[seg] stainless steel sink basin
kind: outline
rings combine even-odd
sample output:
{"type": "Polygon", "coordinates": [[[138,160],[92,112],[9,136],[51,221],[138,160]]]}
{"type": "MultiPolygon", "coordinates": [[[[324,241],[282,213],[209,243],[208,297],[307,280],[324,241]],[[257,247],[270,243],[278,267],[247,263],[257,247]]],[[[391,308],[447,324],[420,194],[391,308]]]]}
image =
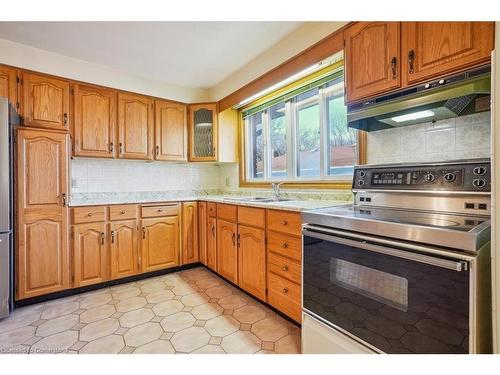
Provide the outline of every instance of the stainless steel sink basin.
{"type": "Polygon", "coordinates": [[[264,202],[262,203],[270,202],[274,202],[289,201],[292,199],[284,198],[277,198],[257,197],[224,197],[224,200],[234,201],[247,202],[264,202]]]}

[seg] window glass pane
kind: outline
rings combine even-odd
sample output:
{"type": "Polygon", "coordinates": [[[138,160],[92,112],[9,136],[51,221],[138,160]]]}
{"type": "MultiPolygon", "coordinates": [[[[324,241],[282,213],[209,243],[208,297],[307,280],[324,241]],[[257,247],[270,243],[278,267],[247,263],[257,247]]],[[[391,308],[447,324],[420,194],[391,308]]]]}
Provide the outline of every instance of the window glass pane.
{"type": "Polygon", "coordinates": [[[264,154],[264,139],[262,117],[262,112],[257,113],[252,115],[246,119],[247,123],[249,138],[249,144],[248,142],[249,149],[247,153],[249,162],[248,174],[250,178],[255,179],[264,178],[264,162],[263,158],[264,154]]]}
{"type": "Polygon", "coordinates": [[[318,89],[313,89],[297,96],[295,100],[297,143],[297,175],[303,177],[316,177],[320,175],[320,118],[318,89]]]}
{"type": "Polygon", "coordinates": [[[269,108],[269,126],[271,150],[271,177],[274,178],[287,177],[287,158],[286,152],[287,150],[287,145],[285,111],[285,103],[279,103],[269,108]]]}
{"type": "Polygon", "coordinates": [[[357,161],[356,149],[357,131],[347,127],[347,109],[344,103],[344,82],[342,77],[336,80],[328,83],[324,89],[326,101],[326,115],[328,131],[327,150],[327,174],[332,176],[339,175],[347,175],[353,173],[353,167],[357,161]]]}

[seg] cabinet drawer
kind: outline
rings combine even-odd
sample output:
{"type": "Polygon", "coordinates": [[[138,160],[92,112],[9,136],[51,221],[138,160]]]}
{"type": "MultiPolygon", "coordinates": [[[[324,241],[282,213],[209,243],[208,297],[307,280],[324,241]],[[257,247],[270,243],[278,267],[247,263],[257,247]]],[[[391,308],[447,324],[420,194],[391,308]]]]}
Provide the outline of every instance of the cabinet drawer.
{"type": "Polygon", "coordinates": [[[208,202],[207,204],[207,208],[208,216],[212,217],[216,217],[217,215],[217,204],[213,202],[208,202]]]}
{"type": "Polygon", "coordinates": [[[217,204],[217,218],[230,221],[236,222],[237,220],[237,211],[238,209],[236,205],[222,204],[217,204]]]}
{"type": "Polygon", "coordinates": [[[95,222],[99,222],[106,221],[106,210],[107,206],[91,206],[87,207],[73,207],[73,224],[88,223],[95,222]]]}
{"type": "Polygon", "coordinates": [[[238,223],[261,228],[265,228],[265,209],[252,207],[238,206],[238,223]]]}
{"type": "Polygon", "coordinates": [[[268,270],[297,284],[301,284],[301,264],[293,260],[278,255],[274,253],[270,252],[268,255],[268,270]]]}
{"type": "Polygon", "coordinates": [[[278,254],[301,262],[302,256],[302,242],[301,238],[293,237],[288,235],[275,232],[268,232],[268,250],[278,254]]]}
{"type": "Polygon", "coordinates": [[[137,218],[137,210],[138,206],[136,205],[116,205],[114,206],[110,206],[109,211],[109,220],[112,221],[122,220],[135,219],[137,218]]]}
{"type": "Polygon", "coordinates": [[[299,285],[294,283],[271,272],[268,272],[268,303],[298,322],[301,322],[301,290],[299,285]]]}
{"type": "Polygon", "coordinates": [[[178,204],[173,204],[169,205],[146,206],[141,206],[141,214],[143,218],[158,217],[171,216],[178,215],[179,211],[178,204]]]}
{"type": "Polygon", "coordinates": [[[289,234],[299,236],[301,235],[301,226],[302,222],[300,213],[280,210],[268,210],[268,216],[267,214],[268,224],[268,229],[271,230],[289,234]]]}

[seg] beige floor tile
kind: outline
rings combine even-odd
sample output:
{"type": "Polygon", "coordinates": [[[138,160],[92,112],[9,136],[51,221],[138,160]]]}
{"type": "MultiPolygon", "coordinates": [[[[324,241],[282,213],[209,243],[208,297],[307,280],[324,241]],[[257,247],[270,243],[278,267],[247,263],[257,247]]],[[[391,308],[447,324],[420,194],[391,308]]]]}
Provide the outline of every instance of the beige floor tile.
{"type": "Polygon", "coordinates": [[[87,342],[79,341],[77,342],[70,347],[69,349],[78,351],[82,348],[87,344],[87,342]]]}
{"type": "Polygon", "coordinates": [[[149,303],[153,303],[155,304],[166,301],[171,299],[174,295],[171,291],[167,290],[159,290],[152,293],[148,294],[147,294],[146,298],[148,302],[149,303]]]}
{"type": "Polygon", "coordinates": [[[126,312],[134,310],[141,308],[145,306],[147,302],[145,298],[143,297],[133,297],[131,298],[124,299],[119,302],[119,303],[115,305],[117,311],[120,312],[126,312]]]}
{"type": "Polygon", "coordinates": [[[247,301],[248,300],[244,297],[239,295],[232,294],[234,295],[227,296],[223,298],[219,299],[218,304],[224,308],[225,309],[233,309],[231,310],[237,309],[246,305],[247,301]]]}
{"type": "Polygon", "coordinates": [[[261,341],[255,335],[250,332],[245,332],[239,331],[223,338],[221,345],[224,350],[228,353],[233,354],[251,354],[261,350],[261,341]]]}
{"type": "Polygon", "coordinates": [[[242,323],[252,324],[256,322],[265,318],[266,314],[264,308],[256,306],[245,306],[238,309],[233,312],[233,316],[242,323]]]}
{"type": "Polygon", "coordinates": [[[175,286],[172,290],[172,291],[175,295],[182,296],[183,296],[191,294],[198,292],[197,291],[196,287],[192,285],[186,284],[187,285],[183,285],[175,286]]]}
{"type": "Polygon", "coordinates": [[[195,322],[195,319],[191,313],[185,312],[179,312],[177,313],[166,317],[161,321],[161,325],[165,331],[170,332],[177,332],[186,328],[192,327],[195,322]]]}
{"type": "Polygon", "coordinates": [[[152,341],[159,339],[164,332],[162,328],[159,323],[153,323],[149,322],[132,328],[124,335],[125,342],[127,346],[131,346],[136,347],[141,346],[152,341]]]}
{"type": "Polygon", "coordinates": [[[79,302],[73,301],[58,304],[54,304],[50,306],[45,307],[40,318],[45,319],[51,319],[55,318],[72,313],[79,309],[79,302]]]}
{"type": "Polygon", "coordinates": [[[191,312],[197,319],[206,320],[211,319],[222,314],[223,310],[224,309],[217,304],[215,303],[206,303],[195,307],[194,308],[191,312]]]}
{"type": "Polygon", "coordinates": [[[30,353],[41,354],[51,354],[60,353],[68,349],[78,341],[78,331],[66,331],[50,336],[44,338],[39,341],[33,345],[31,347],[30,353]]]}
{"type": "Polygon", "coordinates": [[[112,298],[116,300],[123,300],[138,296],[141,292],[141,289],[137,287],[129,287],[131,288],[124,289],[117,292],[112,293],[112,298]]]}
{"type": "Polygon", "coordinates": [[[301,341],[300,336],[296,335],[288,335],[283,338],[279,340],[275,343],[275,349],[274,349],[276,353],[285,354],[301,354],[301,341]]]}
{"type": "Polygon", "coordinates": [[[200,327],[192,327],[176,333],[175,333],[170,340],[176,351],[188,353],[193,351],[207,344],[210,340],[210,336],[204,328],[200,327]]]}
{"type": "Polygon", "coordinates": [[[114,354],[118,353],[123,349],[125,345],[123,337],[118,335],[110,335],[91,342],[85,345],[78,353],[85,354],[114,354]]]}
{"type": "Polygon", "coordinates": [[[165,286],[163,282],[159,280],[154,280],[156,281],[153,281],[146,283],[140,287],[143,293],[151,293],[159,291],[164,290],[165,286]]]}
{"type": "Polygon", "coordinates": [[[80,340],[85,341],[91,341],[112,334],[120,328],[118,320],[113,318],[106,318],[106,319],[94,322],[87,325],[80,331],[80,340]]]}
{"type": "Polygon", "coordinates": [[[132,354],[134,352],[135,348],[133,347],[126,346],[118,353],[121,354],[132,354]]]}
{"type": "Polygon", "coordinates": [[[220,285],[222,286],[218,286],[207,289],[205,292],[210,298],[222,298],[228,296],[232,294],[232,289],[230,288],[226,285],[220,285]]]}
{"type": "Polygon", "coordinates": [[[44,337],[57,333],[65,331],[70,329],[79,323],[79,315],[70,314],[55,318],[47,321],[41,325],[37,327],[36,335],[44,337]]]}
{"type": "Polygon", "coordinates": [[[156,315],[161,316],[166,316],[177,313],[177,312],[181,311],[184,307],[184,306],[180,301],[174,300],[168,300],[170,301],[163,302],[156,305],[152,308],[153,311],[156,315]]]}
{"type": "Polygon", "coordinates": [[[218,336],[212,336],[210,339],[209,344],[217,345],[221,345],[219,344],[221,343],[223,338],[218,336]]]}
{"type": "Polygon", "coordinates": [[[37,327],[26,326],[0,334],[0,348],[7,348],[16,346],[21,344],[34,336],[37,327]]]}
{"type": "Polygon", "coordinates": [[[172,345],[169,341],[163,340],[156,340],[154,341],[139,347],[135,349],[134,354],[171,354],[176,353],[172,345]]]}
{"type": "Polygon", "coordinates": [[[90,323],[110,317],[116,312],[115,306],[111,305],[103,305],[98,307],[90,308],[80,315],[80,321],[83,323],[90,323]]]}
{"type": "Polygon", "coordinates": [[[34,336],[32,337],[26,341],[21,344],[25,345],[30,346],[34,344],[44,337],[34,336]]]}
{"type": "Polygon", "coordinates": [[[270,341],[274,342],[287,335],[288,333],[288,326],[282,322],[272,318],[265,318],[252,325],[251,331],[262,340],[266,341],[270,341]]]}
{"type": "Polygon", "coordinates": [[[190,353],[193,354],[226,354],[226,353],[222,348],[221,346],[217,345],[206,345],[190,353]]]}
{"type": "Polygon", "coordinates": [[[21,313],[17,313],[16,309],[9,317],[4,319],[0,321],[0,334],[20,328],[27,326],[39,320],[41,316],[41,312],[37,310],[27,310],[21,313]]]}
{"type": "Polygon", "coordinates": [[[121,326],[128,328],[136,326],[145,323],[149,321],[154,317],[154,313],[149,309],[142,308],[140,309],[134,310],[123,314],[119,319],[121,326]]]}
{"type": "Polygon", "coordinates": [[[221,280],[214,278],[204,278],[206,279],[202,279],[196,282],[196,284],[199,288],[206,289],[207,289],[218,286],[223,285],[223,283],[221,280]]]}
{"type": "Polygon", "coordinates": [[[205,293],[201,293],[192,294],[185,296],[182,297],[181,302],[186,306],[193,307],[198,306],[204,304],[208,302],[209,298],[205,293]]]}
{"type": "Polygon", "coordinates": [[[80,302],[80,307],[84,309],[89,309],[104,305],[111,301],[112,299],[110,294],[106,293],[101,293],[93,295],[83,298],[80,302]]]}
{"type": "Polygon", "coordinates": [[[262,343],[262,348],[263,350],[274,351],[275,344],[272,342],[265,341],[263,342],[262,343]]]}
{"type": "Polygon", "coordinates": [[[213,336],[225,336],[231,334],[239,329],[240,323],[235,319],[231,316],[226,316],[222,315],[212,319],[208,320],[205,325],[205,329],[213,336]]]}
{"type": "Polygon", "coordinates": [[[255,353],[256,354],[277,354],[273,351],[265,350],[261,350],[255,353]]]}

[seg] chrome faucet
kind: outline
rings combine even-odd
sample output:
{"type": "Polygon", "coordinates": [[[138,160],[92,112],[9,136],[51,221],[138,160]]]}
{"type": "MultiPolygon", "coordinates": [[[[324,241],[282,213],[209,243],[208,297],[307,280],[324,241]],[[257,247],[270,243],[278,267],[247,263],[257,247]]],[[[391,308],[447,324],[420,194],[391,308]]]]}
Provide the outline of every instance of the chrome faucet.
{"type": "Polygon", "coordinates": [[[281,196],[281,185],[284,183],[282,182],[278,183],[272,183],[272,187],[275,195],[275,200],[280,200],[281,196]]]}

